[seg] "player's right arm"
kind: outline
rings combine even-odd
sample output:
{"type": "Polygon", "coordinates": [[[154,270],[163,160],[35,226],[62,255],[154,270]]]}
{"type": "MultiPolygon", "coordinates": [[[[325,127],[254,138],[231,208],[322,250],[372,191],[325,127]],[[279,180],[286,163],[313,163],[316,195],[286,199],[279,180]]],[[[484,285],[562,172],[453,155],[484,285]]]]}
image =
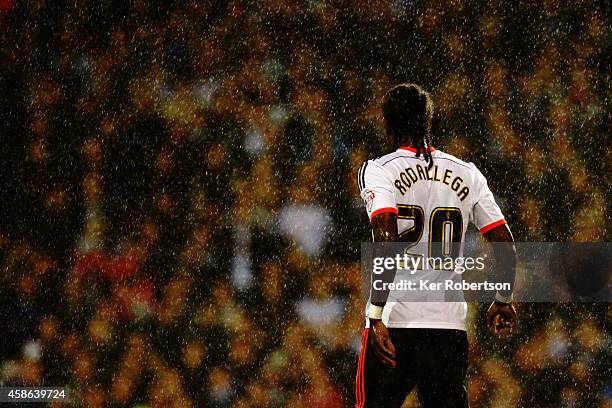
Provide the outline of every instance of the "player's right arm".
{"type": "MultiPolygon", "coordinates": [[[[368,161],[361,168],[358,175],[358,181],[361,195],[364,200],[371,223],[374,242],[394,242],[399,240],[397,221],[397,212],[394,192],[391,178],[385,169],[376,162],[368,161]]],[[[370,341],[374,355],[386,366],[395,367],[395,348],[390,338],[387,327],[382,321],[382,314],[386,301],[386,295],[378,292],[376,298],[371,290],[371,302],[368,308],[368,316],[371,330],[370,341]]],[[[394,276],[387,276],[384,280],[392,281],[394,276]]]]}

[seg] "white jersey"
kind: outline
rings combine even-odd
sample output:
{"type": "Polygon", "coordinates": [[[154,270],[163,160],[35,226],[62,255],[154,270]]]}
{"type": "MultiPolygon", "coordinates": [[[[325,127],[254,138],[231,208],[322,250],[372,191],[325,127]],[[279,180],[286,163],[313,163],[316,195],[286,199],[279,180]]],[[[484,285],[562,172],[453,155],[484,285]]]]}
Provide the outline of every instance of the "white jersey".
{"type": "MultiPolygon", "coordinates": [[[[417,158],[415,148],[403,147],[394,152],[363,164],[358,172],[358,184],[370,221],[377,215],[386,212],[398,213],[398,231],[401,241],[422,243],[441,242],[451,236],[453,242],[460,243],[460,257],[463,253],[464,237],[470,221],[483,233],[507,222],[488,187],[486,179],[473,163],[467,163],[453,156],[432,148],[433,166],[430,170],[422,155],[417,158]]],[[[466,330],[467,303],[463,302],[398,302],[388,301],[385,306],[382,319],[387,327],[398,328],[436,328],[466,330]]]]}

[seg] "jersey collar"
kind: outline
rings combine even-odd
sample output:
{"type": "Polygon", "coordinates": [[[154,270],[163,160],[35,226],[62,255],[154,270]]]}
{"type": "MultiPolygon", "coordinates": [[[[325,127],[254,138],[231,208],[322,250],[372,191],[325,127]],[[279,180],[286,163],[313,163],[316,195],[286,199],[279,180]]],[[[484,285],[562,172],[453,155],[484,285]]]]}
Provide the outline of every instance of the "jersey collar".
{"type": "MultiPolygon", "coordinates": [[[[409,151],[413,153],[416,153],[416,148],[405,146],[403,146],[398,149],[399,150],[404,150],[409,151]]],[[[429,147],[428,150],[430,152],[432,152],[436,150],[434,147],[429,147]]]]}

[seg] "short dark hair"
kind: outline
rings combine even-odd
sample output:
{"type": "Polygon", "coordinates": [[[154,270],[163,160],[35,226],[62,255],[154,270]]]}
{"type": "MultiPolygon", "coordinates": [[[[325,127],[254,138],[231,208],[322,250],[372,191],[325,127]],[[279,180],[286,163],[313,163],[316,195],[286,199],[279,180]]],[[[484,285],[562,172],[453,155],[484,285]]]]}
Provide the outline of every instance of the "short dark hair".
{"type": "Polygon", "coordinates": [[[418,85],[403,83],[395,86],[388,91],[384,98],[382,108],[387,127],[390,132],[393,139],[394,147],[397,148],[407,143],[409,143],[417,149],[417,158],[422,152],[424,157],[432,167],[433,162],[429,148],[431,145],[431,126],[434,108],[432,100],[428,92],[423,89],[418,85]]]}

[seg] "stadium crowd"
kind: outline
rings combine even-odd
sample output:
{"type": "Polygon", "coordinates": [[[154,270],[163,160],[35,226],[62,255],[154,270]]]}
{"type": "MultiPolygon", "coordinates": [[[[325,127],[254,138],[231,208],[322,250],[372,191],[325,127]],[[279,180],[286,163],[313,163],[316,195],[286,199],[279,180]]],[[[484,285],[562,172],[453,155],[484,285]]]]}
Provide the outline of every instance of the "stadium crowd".
{"type": "MultiPolygon", "coordinates": [[[[0,1],[0,137],[1,142],[0,305],[0,384],[69,386],[79,407],[350,407],[364,307],[360,266],[360,242],[370,240],[369,224],[357,189],[356,172],[363,161],[386,152],[380,108],[381,97],[392,84],[408,81],[423,84],[435,100],[434,143],[441,149],[480,166],[497,196],[518,241],[565,241],[594,242],[610,240],[610,150],[609,123],[611,40],[608,6],[597,2],[430,1],[194,1],[0,1]]],[[[483,322],[485,304],[470,304],[470,402],[472,407],[612,407],[612,309],[608,304],[518,304],[520,323],[512,339],[500,342],[491,337],[483,322]]],[[[413,395],[405,406],[417,406],[413,395]]]]}

